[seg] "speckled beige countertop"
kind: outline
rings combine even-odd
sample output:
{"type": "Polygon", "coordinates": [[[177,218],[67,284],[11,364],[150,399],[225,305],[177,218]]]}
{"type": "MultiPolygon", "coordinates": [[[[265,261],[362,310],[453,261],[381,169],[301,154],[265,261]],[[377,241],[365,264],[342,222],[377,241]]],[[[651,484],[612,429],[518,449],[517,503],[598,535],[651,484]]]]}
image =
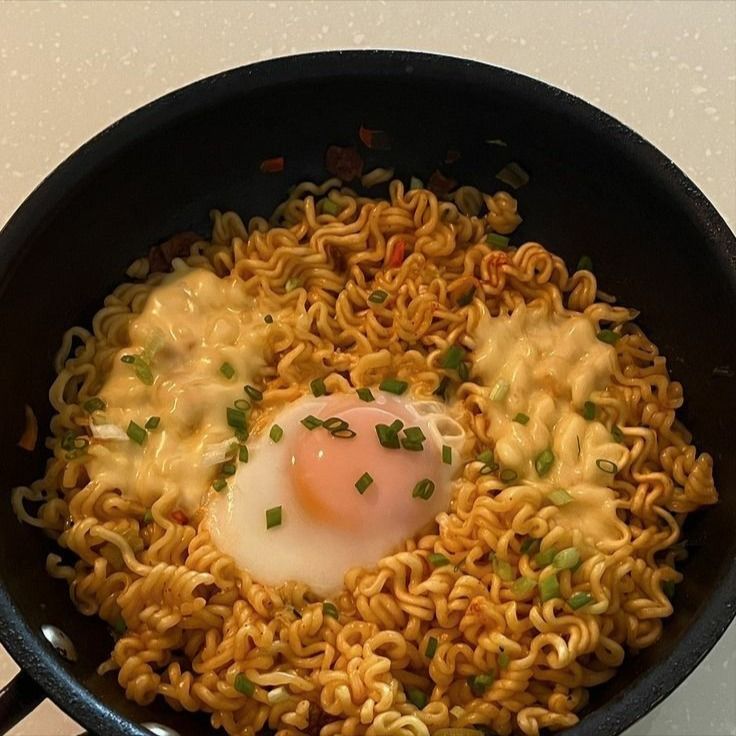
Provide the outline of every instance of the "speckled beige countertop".
{"type": "MultiPolygon", "coordinates": [[[[736,2],[417,2],[400,2],[0,2],[0,227],[44,176],[88,138],[128,112],[166,92],[212,73],[258,60],[305,51],[345,48],[410,48],[471,57],[526,73],[569,91],[593,103],[635,129],[676,162],[708,196],[733,228],[736,224],[736,2]]],[[[674,694],[628,732],[626,736],[722,736],[736,734],[736,626],[732,626],[716,648],[674,694]]],[[[11,733],[32,736],[77,734],[80,729],[48,701],[11,733]]],[[[0,650],[0,686],[17,668],[0,650]]]]}

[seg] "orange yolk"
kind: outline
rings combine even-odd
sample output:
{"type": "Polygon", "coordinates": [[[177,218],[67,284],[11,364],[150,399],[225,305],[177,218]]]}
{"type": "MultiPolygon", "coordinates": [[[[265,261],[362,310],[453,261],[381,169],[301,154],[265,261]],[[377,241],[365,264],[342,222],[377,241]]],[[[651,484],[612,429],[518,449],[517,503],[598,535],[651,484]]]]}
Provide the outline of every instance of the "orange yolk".
{"type": "Polygon", "coordinates": [[[346,421],[357,436],[349,439],[334,437],[322,427],[300,433],[298,441],[292,449],[290,470],[292,485],[304,510],[312,516],[332,526],[349,529],[373,526],[380,532],[381,520],[395,522],[404,520],[409,528],[416,519],[421,525],[424,500],[411,497],[413,488],[421,480],[427,478],[438,484],[441,478],[441,448],[437,448],[421,419],[412,415],[402,401],[390,399],[381,405],[363,402],[351,395],[336,395],[325,400],[323,409],[316,416],[323,420],[335,416],[346,421]],[[427,437],[422,451],[384,448],[380,443],[375,428],[377,424],[389,424],[400,418],[405,427],[419,426],[427,437]],[[361,496],[356,487],[356,483],[366,471],[374,480],[361,496]]]}

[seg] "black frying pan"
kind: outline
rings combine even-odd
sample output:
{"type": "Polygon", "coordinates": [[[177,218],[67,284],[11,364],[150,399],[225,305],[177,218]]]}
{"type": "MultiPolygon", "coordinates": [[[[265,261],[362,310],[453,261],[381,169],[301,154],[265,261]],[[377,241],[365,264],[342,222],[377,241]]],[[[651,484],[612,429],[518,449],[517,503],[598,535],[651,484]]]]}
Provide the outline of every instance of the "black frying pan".
{"type": "Polygon", "coordinates": [[[733,335],[736,306],[736,240],[712,206],[675,165],[622,124],[570,95],[518,74],[469,61],[405,52],[344,52],[276,59],[211,77],[156,101],[106,130],[66,161],[32,194],[0,234],[0,331],[4,348],[0,371],[4,421],[0,422],[0,488],[0,638],[24,671],[0,697],[0,732],[42,697],[40,688],[90,731],[112,736],[147,733],[138,724],[151,721],[169,725],[182,735],[211,733],[206,715],[177,714],[158,701],[146,709],[126,701],[113,676],[98,677],[95,670],[112,645],[105,623],[76,613],[64,584],[44,575],[44,558],[54,545],[13,516],[7,490],[42,473],[44,450],[28,455],[14,446],[23,425],[23,403],[35,406],[42,429],[48,426],[52,357],[67,326],[88,322],[105,295],[122,280],[128,263],[173,232],[191,229],[207,233],[209,208],[234,209],[244,216],[269,213],[293,182],[324,177],[323,156],[329,144],[356,144],[359,125],[387,130],[393,138],[392,151],[370,153],[367,163],[395,165],[398,177],[427,176],[438,166],[459,181],[492,191],[501,184],[493,176],[507,161],[518,161],[531,175],[531,182],[517,193],[524,222],[513,240],[537,239],[573,265],[583,253],[592,256],[602,288],[642,311],[641,324],[668,357],[672,375],[686,386],[687,403],[682,415],[701,448],[714,454],[720,505],[692,516],[685,527],[691,555],[682,568],[686,577],[675,596],[675,612],[658,644],[627,660],[614,680],[593,690],[583,721],[568,734],[618,734],[673,690],[709,651],[734,615],[736,604],[736,455],[733,451],[736,379],[712,373],[715,366],[736,366],[736,345],[733,335]],[[68,662],[40,634],[45,623],[60,627],[76,645],[78,661],[68,662]],[[287,163],[283,174],[263,175],[258,170],[260,160],[281,155],[287,163]],[[449,147],[462,153],[451,167],[442,164],[449,147]],[[486,143],[488,139],[504,139],[506,147],[486,143]]]}

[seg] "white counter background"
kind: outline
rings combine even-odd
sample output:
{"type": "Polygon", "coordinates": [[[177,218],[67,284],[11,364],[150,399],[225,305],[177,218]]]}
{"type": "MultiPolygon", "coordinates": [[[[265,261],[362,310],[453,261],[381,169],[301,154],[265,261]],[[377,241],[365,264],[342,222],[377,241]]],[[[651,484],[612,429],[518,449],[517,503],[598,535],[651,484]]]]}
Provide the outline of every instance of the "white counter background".
{"type": "MultiPolygon", "coordinates": [[[[218,71],[267,58],[314,50],[370,48],[408,48],[475,58],[537,77],[586,99],[635,129],[678,164],[712,201],[733,229],[736,225],[736,2],[551,2],[217,2],[0,2],[0,227],[49,172],[86,140],[125,114],[171,90],[218,71]]],[[[721,736],[736,734],[736,624],[732,626],[715,649],[675,693],[629,731],[625,736],[721,736]]],[[[59,736],[78,733],[80,729],[48,701],[11,733],[29,736],[59,736]]],[[[0,650],[0,686],[17,668],[0,650]]]]}

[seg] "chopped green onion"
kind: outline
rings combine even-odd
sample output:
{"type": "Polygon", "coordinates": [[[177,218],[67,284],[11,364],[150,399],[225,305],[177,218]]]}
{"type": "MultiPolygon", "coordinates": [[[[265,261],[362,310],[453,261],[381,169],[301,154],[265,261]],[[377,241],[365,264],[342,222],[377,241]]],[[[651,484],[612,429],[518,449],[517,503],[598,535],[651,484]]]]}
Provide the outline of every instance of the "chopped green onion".
{"type": "Polygon", "coordinates": [[[266,526],[267,530],[273,528],[280,526],[282,522],[282,506],[277,506],[266,510],[266,526]]]}
{"type": "Polygon", "coordinates": [[[311,431],[318,427],[322,426],[323,421],[312,415],[308,415],[301,420],[301,424],[311,431]]]}
{"type": "Polygon", "coordinates": [[[509,245],[509,238],[505,236],[494,233],[489,233],[486,237],[486,243],[494,250],[506,250],[509,245]]]}
{"type": "Polygon", "coordinates": [[[675,585],[674,581],[668,580],[662,582],[662,589],[666,596],[671,599],[675,593],[675,585]]]}
{"type": "Polygon", "coordinates": [[[441,359],[440,362],[441,367],[445,369],[456,370],[460,365],[465,352],[459,345],[452,345],[446,350],[441,359]]]}
{"type": "Polygon", "coordinates": [[[477,456],[477,460],[485,464],[489,464],[493,463],[494,459],[493,454],[491,450],[487,449],[482,452],[477,456]]]}
{"type": "Polygon", "coordinates": [[[442,462],[445,464],[452,464],[452,447],[445,445],[443,445],[442,450],[442,462]]]}
{"type": "Polygon", "coordinates": [[[457,300],[458,306],[463,307],[469,305],[473,300],[475,293],[475,287],[471,287],[466,293],[460,296],[457,300]]]}
{"type": "Polygon", "coordinates": [[[372,303],[381,304],[388,298],[388,292],[381,290],[375,290],[368,296],[368,301],[372,303]]]}
{"type": "Polygon", "coordinates": [[[339,214],[342,209],[338,204],[329,199],[323,199],[322,202],[322,212],[335,216],[339,214]]]}
{"type": "Polygon", "coordinates": [[[495,680],[495,675],[492,673],[488,673],[469,677],[467,680],[471,690],[476,697],[482,696],[493,684],[495,680]]]}
{"type": "Polygon", "coordinates": [[[338,431],[343,430],[348,428],[348,423],[344,420],[338,417],[331,417],[324,420],[322,423],[323,428],[332,433],[338,431]]]}
{"type": "Polygon", "coordinates": [[[413,687],[408,687],[407,693],[407,697],[409,701],[419,709],[423,709],[427,703],[427,695],[422,691],[417,688],[413,687]]]}
{"type": "Polygon", "coordinates": [[[514,481],[518,478],[517,472],[509,468],[507,468],[502,470],[499,477],[502,482],[506,483],[510,483],[514,481]]]}
{"type": "Polygon", "coordinates": [[[115,620],[113,624],[113,628],[116,634],[120,635],[124,634],[127,629],[127,626],[122,616],[118,616],[115,620]]]}
{"type": "Polygon", "coordinates": [[[248,438],[249,434],[247,428],[239,429],[236,428],[234,431],[235,437],[240,443],[244,443],[248,438]]]}
{"type": "Polygon", "coordinates": [[[240,445],[238,455],[239,461],[243,463],[247,463],[249,458],[248,448],[244,445],[240,445]]]}
{"type": "Polygon", "coordinates": [[[263,392],[256,388],[251,385],[244,386],[244,390],[248,397],[253,401],[261,401],[263,398],[263,392]]]}
{"type": "Polygon", "coordinates": [[[218,493],[224,490],[227,486],[227,481],[223,478],[217,478],[212,484],[213,489],[218,493]]]}
{"type": "Polygon", "coordinates": [[[228,362],[223,362],[219,369],[220,373],[228,379],[232,379],[235,374],[235,368],[228,362]]]}
{"type": "Polygon", "coordinates": [[[399,419],[395,419],[391,424],[392,425],[389,425],[392,430],[398,433],[404,426],[403,422],[399,419]]]}
{"type": "Polygon", "coordinates": [[[521,424],[526,425],[529,421],[530,417],[525,414],[520,412],[514,416],[513,421],[521,424]]]}
{"type": "Polygon", "coordinates": [[[586,592],[575,592],[567,601],[568,604],[573,610],[577,610],[591,603],[594,599],[592,595],[586,592]]]}
{"type": "Polygon", "coordinates": [[[592,272],[593,270],[593,263],[591,257],[584,255],[579,259],[576,270],[586,270],[592,272]]]}
{"type": "Polygon", "coordinates": [[[240,409],[240,410],[245,412],[250,410],[251,406],[249,402],[245,399],[238,399],[233,402],[236,409],[240,409]]]}
{"type": "Polygon", "coordinates": [[[420,498],[424,500],[429,500],[435,491],[435,484],[430,480],[425,478],[416,484],[412,492],[412,497],[416,498],[420,498]]]}
{"type": "Polygon", "coordinates": [[[330,433],[332,437],[337,438],[343,439],[347,439],[354,438],[357,433],[351,429],[347,427],[335,430],[330,433]]]}
{"type": "Polygon", "coordinates": [[[369,388],[357,388],[357,394],[360,399],[365,402],[371,402],[375,400],[374,396],[369,388]]]}
{"type": "Polygon", "coordinates": [[[392,378],[388,379],[384,379],[379,385],[379,389],[383,391],[397,395],[401,395],[408,389],[408,382],[397,379],[392,378]]]}
{"type": "Polygon", "coordinates": [[[428,659],[432,659],[437,651],[438,645],[438,641],[436,637],[430,636],[428,639],[427,645],[425,651],[425,655],[428,659]]]}
{"type": "Polygon", "coordinates": [[[551,564],[558,551],[555,547],[551,547],[547,549],[539,552],[535,555],[534,560],[538,567],[543,568],[551,564]]]}
{"type": "Polygon", "coordinates": [[[143,523],[146,524],[153,523],[154,519],[152,512],[150,509],[146,509],[146,510],[143,516],[143,523]]]}
{"type": "Polygon", "coordinates": [[[405,438],[401,438],[401,444],[403,448],[409,451],[424,451],[423,443],[416,441],[412,441],[405,438]]]}
{"type": "Polygon", "coordinates": [[[418,442],[420,443],[426,440],[426,437],[422,431],[419,427],[409,427],[403,430],[407,440],[411,442],[418,442]]]}
{"type": "Polygon", "coordinates": [[[566,505],[574,500],[570,493],[563,489],[556,489],[547,494],[547,499],[556,506],[560,507],[566,505]]]}
{"type": "Polygon", "coordinates": [[[158,428],[160,421],[160,417],[156,416],[152,416],[146,421],[145,425],[145,429],[152,430],[158,428]]]}
{"type": "Polygon", "coordinates": [[[512,593],[517,596],[524,596],[531,592],[536,586],[535,580],[522,576],[515,580],[511,588],[512,593]]]}
{"type": "Polygon", "coordinates": [[[469,363],[463,361],[458,368],[458,375],[461,381],[465,382],[469,379],[470,371],[469,367],[469,363]]]}
{"type": "Polygon", "coordinates": [[[551,469],[555,461],[555,457],[551,449],[548,448],[541,453],[536,457],[534,462],[536,471],[539,477],[545,477],[551,469]]]}
{"type": "Polygon", "coordinates": [[[72,451],[84,448],[88,443],[88,439],[80,435],[76,435],[71,431],[67,431],[62,438],[61,443],[62,448],[68,451],[72,451]]]}
{"type": "Polygon", "coordinates": [[[496,383],[491,393],[490,398],[493,401],[502,401],[505,399],[509,389],[509,383],[503,379],[499,379],[496,383]]]}
{"type": "Polygon", "coordinates": [[[591,421],[595,419],[597,411],[596,405],[591,401],[586,401],[583,407],[583,411],[582,413],[585,420],[591,421]]]}
{"type": "Polygon", "coordinates": [[[103,410],[107,407],[104,401],[98,397],[93,397],[84,402],[83,408],[86,413],[91,413],[95,411],[103,410]]]}
{"type": "Polygon", "coordinates": [[[322,607],[323,615],[330,617],[337,620],[339,617],[339,613],[336,605],[328,601],[324,601],[322,607]]]}
{"type": "Polygon", "coordinates": [[[618,443],[622,443],[624,439],[624,434],[620,427],[614,425],[611,431],[611,435],[614,441],[618,443]]]}
{"type": "Polygon", "coordinates": [[[515,579],[516,575],[511,565],[508,561],[499,559],[496,555],[493,559],[493,568],[495,573],[504,581],[509,582],[515,579]]]}
{"type": "Polygon", "coordinates": [[[496,175],[497,178],[515,189],[517,189],[527,184],[529,180],[529,175],[517,162],[511,162],[502,168],[496,175]]]}
{"type": "Polygon", "coordinates": [[[326,395],[327,391],[325,383],[323,378],[317,378],[310,382],[310,387],[312,394],[316,397],[320,397],[326,395]]]}
{"type": "Polygon", "coordinates": [[[267,313],[264,317],[264,322],[267,324],[272,324],[274,320],[273,319],[272,315],[268,314],[267,313]]]}
{"type": "Polygon", "coordinates": [[[224,476],[231,476],[235,474],[236,470],[236,466],[231,463],[223,464],[221,471],[224,476]]]}
{"type": "Polygon", "coordinates": [[[253,695],[255,691],[255,684],[247,678],[244,674],[240,673],[235,677],[234,686],[237,691],[249,697],[253,695]]]}
{"type": "Polygon", "coordinates": [[[278,424],[274,424],[271,428],[269,434],[270,439],[275,443],[278,443],[282,439],[284,432],[282,428],[278,424]]]}
{"type": "Polygon", "coordinates": [[[411,190],[420,189],[424,189],[424,184],[422,180],[414,176],[413,175],[410,179],[409,189],[411,190]]]}
{"type": "Polygon", "coordinates": [[[610,329],[604,329],[599,331],[596,336],[598,340],[608,344],[613,345],[617,343],[621,336],[617,333],[610,329]]]}
{"type": "Polygon", "coordinates": [[[147,433],[146,430],[135,422],[131,420],[127,428],[126,433],[130,439],[139,445],[143,445],[147,437],[147,433]]]}
{"type": "Polygon", "coordinates": [[[511,661],[508,656],[505,652],[501,652],[498,656],[498,665],[500,669],[506,669],[511,661]]]}
{"type": "Polygon", "coordinates": [[[619,469],[615,462],[606,459],[600,458],[596,460],[596,464],[599,469],[604,472],[613,474],[617,473],[619,469]]]}
{"type": "Polygon", "coordinates": [[[581,560],[578,550],[574,547],[568,547],[557,553],[553,559],[552,564],[559,569],[570,569],[575,567],[581,560]]]}
{"type": "Polygon", "coordinates": [[[296,289],[301,286],[301,282],[299,278],[295,277],[291,277],[286,281],[285,286],[285,292],[288,293],[296,289]]]}
{"type": "Polygon", "coordinates": [[[430,563],[433,567],[441,567],[450,564],[450,560],[443,554],[439,553],[430,553],[427,558],[430,563]]]}
{"type": "Polygon", "coordinates": [[[243,410],[236,408],[228,407],[226,411],[227,421],[228,425],[236,429],[245,430],[246,426],[246,416],[243,410]]]}
{"type": "Polygon", "coordinates": [[[385,424],[377,424],[375,427],[380,444],[384,447],[390,449],[400,449],[400,443],[397,431],[385,424]]]}
{"type": "Polygon", "coordinates": [[[447,376],[443,376],[440,381],[437,388],[433,391],[433,395],[439,396],[445,401],[447,397],[447,391],[450,384],[450,380],[447,376]]]}
{"type": "Polygon", "coordinates": [[[539,583],[540,598],[543,603],[549,600],[560,597],[560,590],[558,580],[556,574],[552,574],[541,581],[539,583]]]}
{"type": "Polygon", "coordinates": [[[532,537],[527,537],[522,543],[520,547],[521,554],[531,554],[535,553],[538,549],[540,544],[540,540],[532,537]]]}
{"type": "Polygon", "coordinates": [[[359,493],[362,495],[370,485],[374,482],[372,477],[369,473],[365,472],[361,476],[355,484],[355,486],[359,493]]]}
{"type": "Polygon", "coordinates": [[[134,368],[136,375],[141,382],[149,386],[153,384],[153,375],[149,365],[140,356],[124,355],[121,359],[122,363],[131,364],[134,368]]]}

